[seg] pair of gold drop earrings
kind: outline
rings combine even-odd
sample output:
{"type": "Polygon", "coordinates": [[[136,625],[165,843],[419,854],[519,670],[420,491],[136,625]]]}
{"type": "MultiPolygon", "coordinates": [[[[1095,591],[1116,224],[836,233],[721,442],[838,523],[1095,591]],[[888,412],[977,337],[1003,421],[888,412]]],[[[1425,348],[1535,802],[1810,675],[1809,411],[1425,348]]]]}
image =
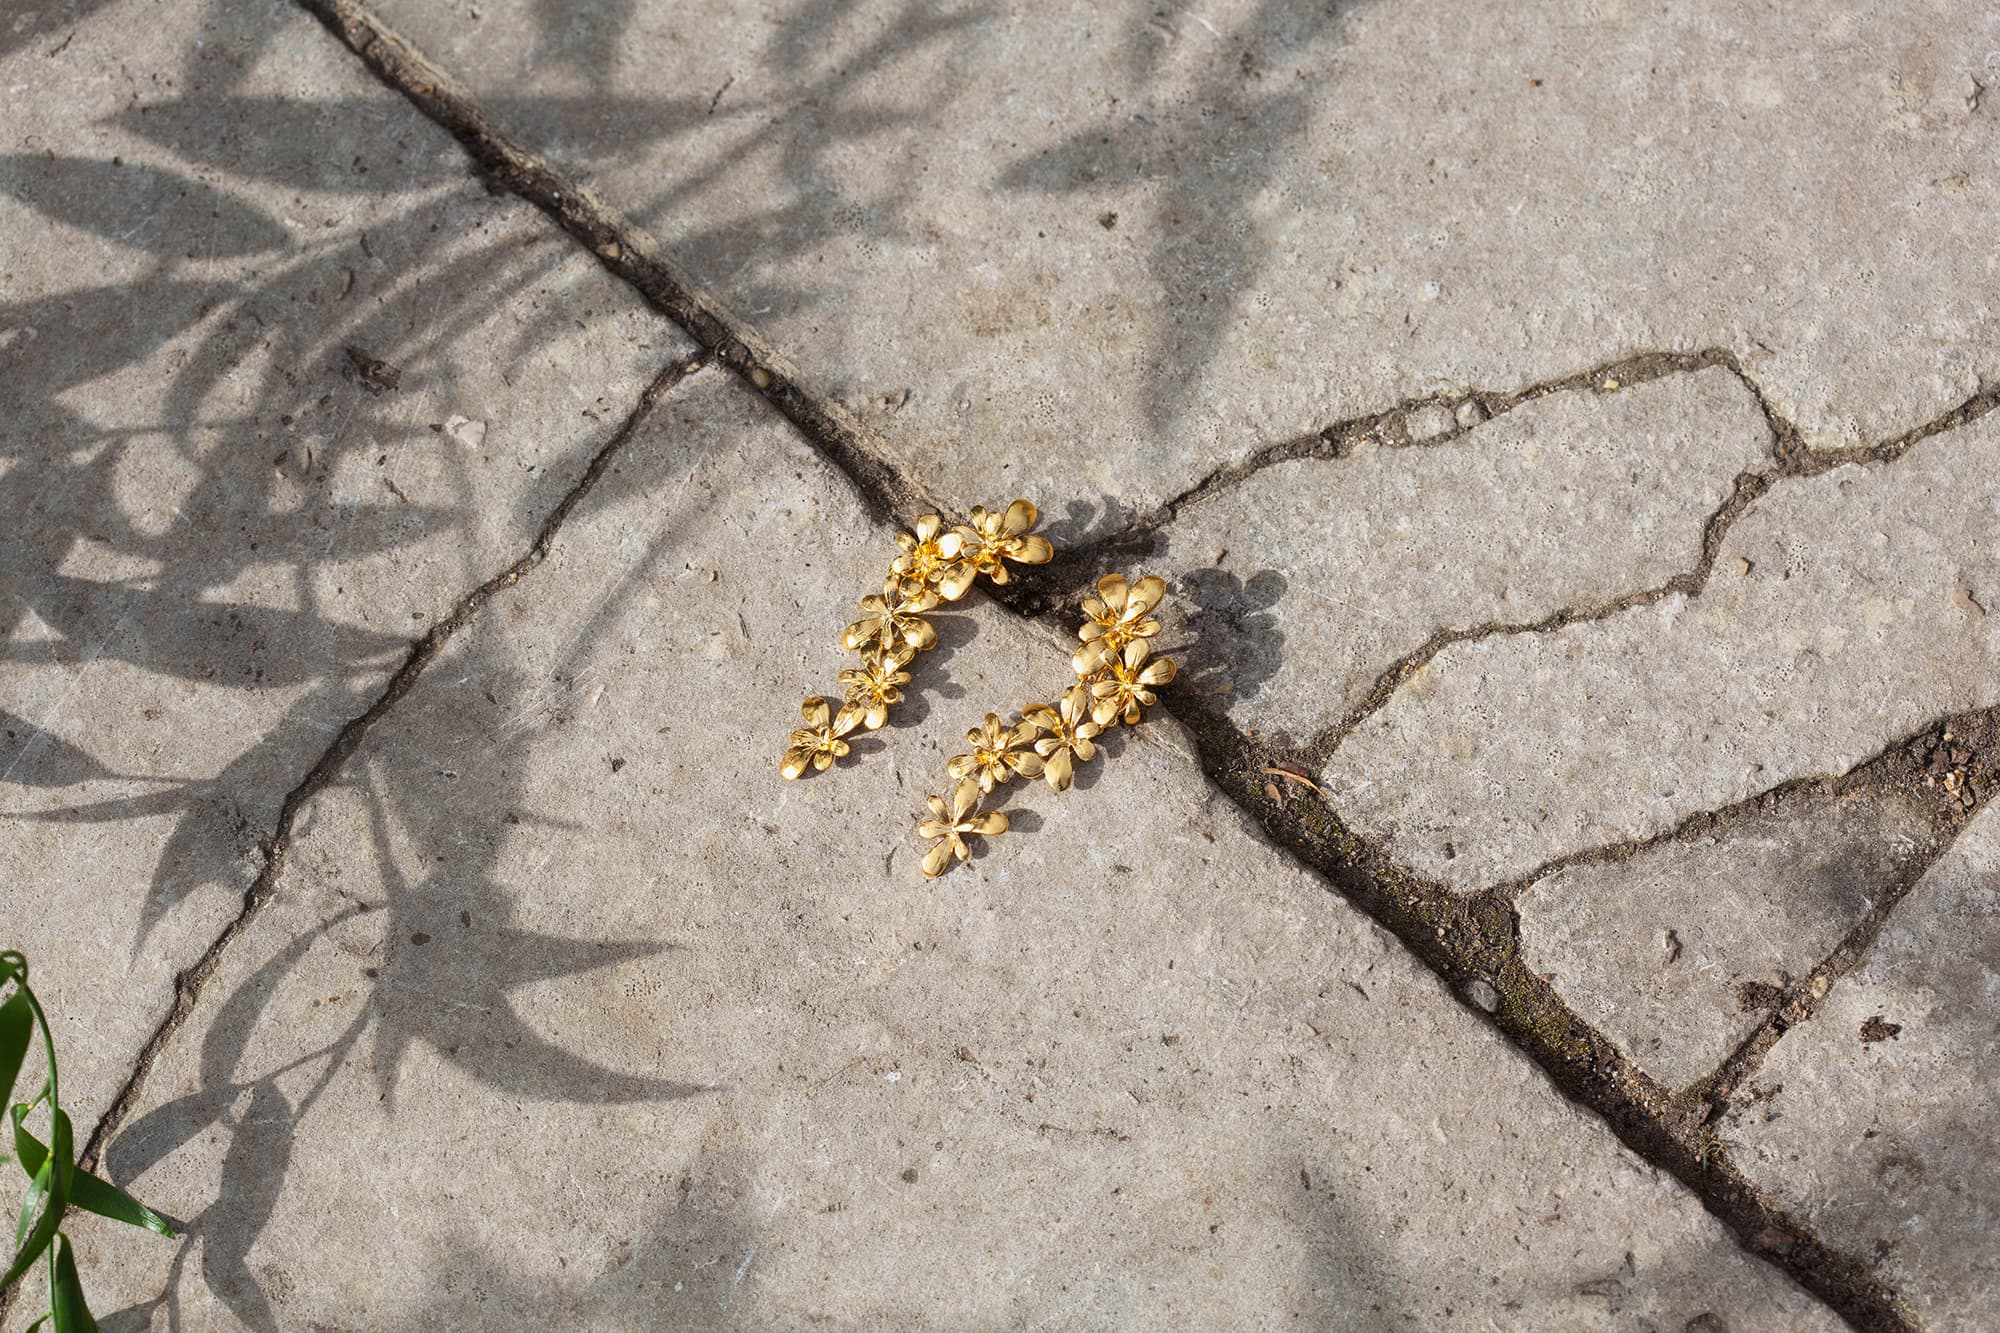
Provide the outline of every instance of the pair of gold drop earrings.
{"type": "MultiPolygon", "coordinates": [[[[1110,573],[1083,602],[1082,644],[1070,661],[1076,678],[1055,704],[1030,703],[1009,723],[993,712],[966,734],[970,750],[949,760],[948,773],[955,782],[947,797],[926,796],[930,817],[919,822],[918,835],[931,843],[920,865],[929,879],[970,856],[967,837],[999,835],[1010,827],[1005,811],[978,809],[980,797],[1016,777],[1043,777],[1056,792],[1068,790],[1077,764],[1094,760],[1098,737],[1113,726],[1137,724],[1156,699],[1153,689],[1175,678],[1173,659],[1152,656],[1150,642],[1162,626],[1151,614],[1166,592],[1165,580],[1151,575],[1134,582],[1110,573]]],[[[974,506],[965,523],[948,527],[937,514],[926,515],[895,538],[898,548],[880,593],[862,599],[863,616],[843,631],[843,646],[860,653],[860,666],[839,673],[846,695],[837,712],[823,696],[808,697],[800,708],[805,725],[793,731],[779,769],[786,780],[824,770],[849,753],[848,735],[882,727],[911,677],[911,661],[934,646],[938,635],[924,613],[962,598],[980,575],[1002,586],[1009,581],[1009,564],[1042,564],[1054,556],[1049,541],[1031,533],[1039,517],[1035,504],[1018,498],[1001,512],[974,506]]]]}

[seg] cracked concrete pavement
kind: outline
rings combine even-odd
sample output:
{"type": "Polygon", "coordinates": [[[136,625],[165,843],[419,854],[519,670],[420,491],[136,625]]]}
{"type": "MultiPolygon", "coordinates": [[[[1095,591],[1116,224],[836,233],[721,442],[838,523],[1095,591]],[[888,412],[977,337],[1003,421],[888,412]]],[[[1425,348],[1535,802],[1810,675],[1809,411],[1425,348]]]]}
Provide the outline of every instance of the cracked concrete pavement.
{"type": "Polygon", "coordinates": [[[1976,1329],[1997,1316],[1983,1150],[1994,1129],[1991,783],[2000,777],[1999,260],[1967,239],[1995,201],[1994,15],[1706,6],[1665,17],[1604,5],[1591,17],[1235,5],[1134,14],[799,4],[690,17],[669,7],[94,1],[14,15],[0,43],[14,117],[0,166],[8,651],[0,697],[0,921],[37,962],[92,1161],[192,1226],[178,1246],[82,1225],[86,1285],[136,1326],[939,1324],[1976,1329]],[[1057,688],[1078,590],[1110,567],[1165,574],[1180,682],[1072,791],[1010,790],[1015,832],[934,886],[917,878],[906,824],[966,725],[1057,688]],[[902,521],[1019,494],[1042,504],[1057,562],[949,615],[899,720],[830,773],[781,786],[773,759],[801,694],[832,689],[836,634],[902,521]]]}

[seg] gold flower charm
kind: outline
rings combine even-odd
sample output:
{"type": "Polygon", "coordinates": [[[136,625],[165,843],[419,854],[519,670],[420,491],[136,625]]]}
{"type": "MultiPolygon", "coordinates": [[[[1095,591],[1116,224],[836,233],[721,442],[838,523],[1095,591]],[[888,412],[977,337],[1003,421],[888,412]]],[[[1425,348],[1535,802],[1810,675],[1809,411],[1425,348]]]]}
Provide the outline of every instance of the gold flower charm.
{"type": "Polygon", "coordinates": [[[975,812],[981,788],[970,778],[957,782],[951,794],[949,807],[944,799],[934,795],[926,796],[926,803],[933,817],[919,824],[918,835],[934,841],[921,862],[925,878],[937,878],[955,861],[964,861],[971,852],[964,839],[967,835],[996,836],[1009,828],[1008,816],[1002,811],[975,812]]]}
{"type": "Polygon", "coordinates": [[[920,614],[934,608],[940,601],[937,593],[921,585],[905,581],[892,573],[885,581],[882,593],[862,599],[863,618],[847,627],[843,635],[843,645],[850,649],[858,649],[873,643],[886,652],[904,644],[918,651],[929,649],[936,641],[936,629],[920,614]]]}
{"type": "Polygon", "coordinates": [[[1037,733],[1037,728],[1026,720],[1006,727],[997,714],[988,713],[982,726],[967,731],[967,741],[972,747],[971,752],[953,757],[948,764],[948,772],[953,778],[975,780],[982,791],[990,792],[996,783],[1008,782],[1016,772],[1031,778],[1043,773],[1043,760],[1029,748],[1037,733]]]}
{"type": "Polygon", "coordinates": [[[1089,685],[1095,700],[1092,711],[1093,720],[1101,726],[1108,726],[1121,717],[1126,724],[1135,724],[1142,718],[1142,707],[1154,704],[1156,699],[1151,687],[1169,683],[1177,673],[1173,659],[1161,658],[1149,661],[1150,645],[1142,638],[1127,643],[1117,655],[1105,654],[1101,673],[1089,685]]]}
{"type": "Polygon", "coordinates": [[[1097,597],[1086,598],[1082,604],[1087,620],[1078,632],[1085,645],[1074,655],[1073,664],[1079,675],[1090,675],[1104,666],[1106,657],[1119,653],[1131,640],[1158,635],[1162,623],[1148,614],[1166,594],[1166,581],[1158,576],[1145,576],[1135,586],[1116,573],[1104,576],[1097,582],[1097,597]]]}
{"type": "Polygon", "coordinates": [[[969,512],[968,523],[953,530],[961,538],[963,557],[970,561],[978,573],[986,574],[997,585],[1010,581],[1005,562],[1024,564],[1046,563],[1052,558],[1053,548],[1047,540],[1039,536],[1026,535],[1039,519],[1035,504],[1018,498],[1003,512],[989,511],[977,505],[969,512]]]}
{"type": "Polygon", "coordinates": [[[1023,712],[1023,721],[1046,733],[1034,742],[1034,748],[1044,761],[1043,776],[1056,792],[1066,791],[1071,784],[1075,762],[1090,762],[1096,755],[1095,737],[1104,729],[1089,716],[1089,695],[1085,685],[1080,683],[1071,687],[1062,697],[1057,708],[1037,703],[1023,712]]]}
{"type": "Polygon", "coordinates": [[[907,646],[885,651],[877,644],[872,644],[863,650],[862,666],[839,672],[839,680],[846,688],[846,704],[863,709],[863,726],[869,730],[879,729],[885,724],[890,706],[901,701],[900,687],[911,679],[910,673],[902,669],[913,659],[915,650],[907,646]]]}
{"type": "Polygon", "coordinates": [[[809,767],[816,771],[825,771],[837,758],[846,757],[850,748],[844,737],[863,721],[864,710],[851,703],[841,708],[837,716],[833,715],[826,700],[817,696],[803,700],[800,711],[807,726],[793,730],[781,763],[781,773],[787,780],[799,778],[809,767]]]}
{"type": "Polygon", "coordinates": [[[957,530],[945,531],[939,515],[927,514],[917,519],[913,531],[899,533],[895,539],[900,552],[891,565],[891,571],[899,578],[922,587],[934,587],[944,601],[955,602],[963,597],[976,577],[977,567],[962,557],[963,537],[957,530]]]}

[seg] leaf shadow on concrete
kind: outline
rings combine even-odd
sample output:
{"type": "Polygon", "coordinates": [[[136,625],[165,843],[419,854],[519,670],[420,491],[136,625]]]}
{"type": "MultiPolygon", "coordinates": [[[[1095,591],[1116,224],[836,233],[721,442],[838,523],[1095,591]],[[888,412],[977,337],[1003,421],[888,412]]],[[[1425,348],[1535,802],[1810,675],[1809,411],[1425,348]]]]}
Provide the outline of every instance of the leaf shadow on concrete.
{"type": "MultiPolygon", "coordinates": [[[[501,304],[530,296],[574,257],[556,233],[527,245],[468,244],[466,175],[457,149],[398,106],[361,99],[291,99],[245,94],[243,78],[280,24],[218,3],[187,60],[177,96],[120,108],[100,123],[153,145],[152,160],[46,152],[0,156],[0,189],[54,226],[88,231],[116,261],[143,260],[140,277],[0,302],[0,509],[12,519],[0,550],[0,663],[55,681],[102,663],[241,697],[248,715],[280,690],[297,696],[231,756],[167,756],[156,773],[104,761],[85,732],[161,725],[159,708],[128,719],[100,692],[85,702],[10,700],[0,733],[0,817],[88,827],[140,819],[172,819],[131,940],[135,959],[170,912],[204,887],[244,888],[282,798],[340,725],[366,708],[419,629],[330,600],[338,570],[445,539],[443,582],[470,587],[486,574],[476,479],[491,467],[423,410],[473,373],[469,358],[533,358],[560,329],[530,320],[514,336],[470,338],[501,304]],[[304,230],[298,218],[351,208],[355,198],[407,201],[370,225],[304,230]],[[380,465],[417,458],[429,474],[431,500],[412,503],[380,465]],[[148,408],[124,407],[136,383],[148,408]],[[281,218],[270,186],[291,196],[281,218]]],[[[587,456],[579,453],[541,471],[513,504],[528,528],[552,507],[587,456]]]]}
{"type": "MultiPolygon", "coordinates": [[[[306,1125],[316,1103],[339,1081],[348,1084],[338,1102],[380,1107],[383,1116],[408,1123],[427,1114],[420,1106],[400,1111],[397,1096],[413,1047],[506,1097],[566,1105],[675,1101],[711,1090],[707,1084],[609,1067],[546,1034],[516,1007],[520,992],[584,972],[664,956],[675,947],[664,941],[581,939],[515,925],[517,916],[534,916],[535,883],[520,874],[514,859],[524,846],[537,846],[549,824],[525,806],[523,774],[536,736],[561,718],[469,737],[459,696],[401,718],[397,740],[355,764],[347,781],[320,799],[361,806],[329,839],[331,862],[317,863],[311,850],[317,813],[302,826],[289,896],[320,901],[327,914],[315,926],[294,933],[226,996],[201,1032],[197,1087],[140,1115],[111,1141],[104,1162],[112,1178],[131,1182],[182,1152],[194,1152],[191,1170],[214,1183],[213,1202],[186,1222],[188,1234],[164,1292],[152,1303],[120,1313],[140,1328],[160,1308],[178,1321],[189,1251],[199,1242],[198,1270],[207,1291],[253,1330],[279,1329],[268,1265],[253,1268],[249,1256],[281,1207],[312,1208],[312,1202],[285,1198],[286,1177],[303,1134],[321,1146],[346,1140],[328,1124],[306,1125]],[[457,772],[439,757],[468,742],[478,746],[477,771],[457,772]],[[218,1171],[208,1164],[201,1145],[218,1131],[228,1139],[218,1171]],[[363,1097],[351,1084],[371,1072],[375,1088],[363,1097]],[[347,835],[357,817],[367,830],[359,846],[347,835]],[[334,1005],[353,1013],[344,1023],[325,1016],[334,1005]]],[[[531,695],[536,687],[495,653],[496,633],[479,656],[480,694],[531,695]]]]}
{"type": "Polygon", "coordinates": [[[1018,193],[1092,195],[1108,188],[1156,187],[1149,218],[1126,225],[1148,229],[1148,273],[1159,289],[1145,362],[1149,422],[1157,429],[1172,429],[1204,389],[1206,372],[1242,311],[1241,302],[1272,251],[1256,206],[1262,190],[1290,169],[1289,157],[1310,128],[1317,89],[1303,77],[1282,73],[1287,64],[1314,58],[1337,41],[1356,0],[1305,6],[1267,0],[1221,31],[1189,3],[1136,8],[1127,22],[1124,59],[1135,86],[1156,92],[1049,147],[1027,153],[999,173],[997,188],[1018,193]],[[1196,43],[1198,74],[1184,82],[1167,74],[1183,41],[1196,43]]]}

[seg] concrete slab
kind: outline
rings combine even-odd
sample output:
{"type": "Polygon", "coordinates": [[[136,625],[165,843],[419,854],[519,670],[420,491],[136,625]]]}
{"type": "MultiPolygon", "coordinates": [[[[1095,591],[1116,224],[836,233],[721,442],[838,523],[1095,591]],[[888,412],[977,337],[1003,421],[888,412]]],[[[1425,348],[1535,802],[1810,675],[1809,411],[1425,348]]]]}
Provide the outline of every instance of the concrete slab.
{"type": "Polygon", "coordinates": [[[1539,865],[1593,846],[1655,836],[1696,812],[1733,804],[1790,779],[1843,772],[1941,716],[2000,703],[2000,595],[2000,545],[1991,540],[2000,511],[2000,416],[1932,437],[1891,463],[1852,465],[1777,486],[1731,528],[1704,590],[1546,633],[1495,636],[1449,646],[1351,734],[1327,763],[1323,781],[1348,820],[1419,872],[1467,892],[1529,874],[1539,865]]]}
{"type": "Polygon", "coordinates": [[[1891,916],[1862,967],[1837,983],[1817,1015],[1783,1036],[1723,1122],[1724,1135],[1750,1179],[1803,1215],[1830,1240],[1870,1257],[1898,1288],[1926,1328],[1973,1329],[1989,1325],[2000,1306],[2000,1259],[1992,1242],[2000,1223],[2000,1188],[1992,1170],[1992,1145],[2000,1132],[2000,1102],[1994,1078],[2000,1051],[2000,811],[1989,805],[1891,916]]]}
{"type": "Polygon", "coordinates": [[[1665,1085],[1682,1087],[1710,1073],[1766,1018],[1768,998],[1818,965],[1879,901],[1931,831],[1926,814],[1891,796],[1860,793],[1850,797],[1795,795],[1781,809],[1753,812],[1715,833],[1691,830],[1679,838],[1649,845],[1622,860],[1563,868],[1529,885],[1516,899],[1523,959],[1536,972],[1549,976],[1567,1003],[1665,1085]]]}
{"type": "Polygon", "coordinates": [[[811,0],[687,11],[671,6],[549,6],[522,0],[384,0],[385,16],[464,79],[500,119],[638,215],[682,262],[827,387],[871,417],[940,494],[972,500],[1002,490],[1079,496],[1063,535],[1109,529],[1255,448],[1416,397],[1519,387],[1643,352],[1722,348],[1737,357],[1814,447],[1873,442],[1936,416],[2000,373],[2000,256],[1976,239],[2000,203],[1999,148],[2000,12],[1977,0],[1888,9],[1851,0],[1816,7],[1808,21],[1774,0],[1564,10],[1485,3],[1453,14],[1368,2],[1303,9],[1241,0],[1104,11],[1059,3],[850,6],[811,0]]]}
{"type": "Polygon", "coordinates": [[[1435,446],[1387,448],[1364,444],[1350,456],[1279,463],[1182,510],[1165,530],[1165,563],[1194,607],[1188,681],[1241,727],[1303,741],[1343,723],[1369,700],[1381,677],[1445,635],[1498,624],[1527,625],[1667,585],[1698,570],[1706,520],[1725,502],[1739,473],[1769,467],[1772,436],[1750,392],[1729,370],[1710,368],[1619,389],[1562,392],[1530,401],[1435,446]]]}
{"type": "Polygon", "coordinates": [[[894,549],[837,477],[736,381],[706,372],[676,390],[573,518],[546,565],[493,600],[369,739],[343,783],[316,799],[272,906],[226,957],[196,1015],[163,1058],[107,1165],[193,1225],[186,1248],[90,1232],[86,1281],[109,1308],[223,1328],[335,1324],[364,1309],[384,1323],[430,1327],[912,1325],[1490,1327],[1833,1328],[1824,1310],[1744,1252],[1677,1184],[1641,1164],[1372,925],[1257,835],[1200,775],[1186,737],[1164,716],[1118,736],[1066,794],[1022,783],[1003,788],[1014,829],[935,884],[920,877],[913,825],[965,726],[1067,680],[1067,645],[975,598],[937,619],[950,669],[832,771],[785,784],[774,767],[798,695],[823,688],[844,660],[831,635],[894,549]]]}
{"type": "Polygon", "coordinates": [[[366,708],[417,637],[467,590],[514,560],[652,376],[691,347],[529,209],[467,180],[459,150],[288,4],[128,3],[67,7],[59,30],[15,23],[0,43],[8,109],[0,139],[0,511],[0,915],[8,946],[23,948],[64,1035],[65,1088],[86,1134],[168,1004],[174,973],[194,960],[237,910],[281,803],[346,721],[366,708]]]}

